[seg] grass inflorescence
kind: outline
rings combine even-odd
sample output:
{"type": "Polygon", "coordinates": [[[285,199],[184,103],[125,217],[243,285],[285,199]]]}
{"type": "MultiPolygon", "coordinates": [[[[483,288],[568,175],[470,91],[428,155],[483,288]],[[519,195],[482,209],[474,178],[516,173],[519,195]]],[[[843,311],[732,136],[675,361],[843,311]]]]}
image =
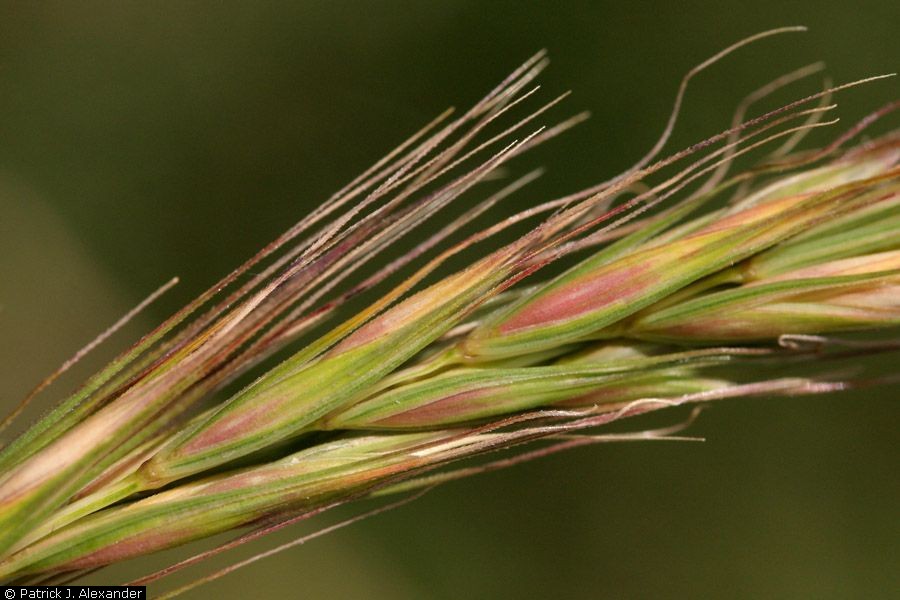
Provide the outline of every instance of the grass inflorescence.
{"type": "MultiPolygon", "coordinates": [[[[565,95],[507,122],[537,96],[534,81],[548,63],[541,51],[471,108],[455,118],[449,110],[391,152],[263,250],[127,350],[0,452],[0,579],[20,582],[59,581],[105,565],[238,528],[252,528],[228,547],[350,500],[406,492],[585,444],[625,439],[672,439],[684,425],[632,434],[597,434],[595,427],[656,410],[743,396],[824,393],[879,381],[863,373],[844,374],[837,365],[862,366],[865,355],[896,350],[898,344],[877,335],[849,340],[833,337],[842,332],[883,332],[900,323],[900,135],[892,132],[852,147],[851,140],[899,104],[889,104],[817,149],[796,151],[806,132],[835,125],[833,95],[879,77],[829,87],[756,117],[745,118],[752,102],[821,70],[818,64],[782,76],[747,97],[727,130],[660,160],[659,155],[674,128],[689,79],[749,42],[799,28],[783,28],[747,38],[702,63],[685,76],[663,134],[650,152],[622,174],[579,192],[552,199],[485,227],[482,216],[541,174],[513,176],[515,159],[583,120],[584,113],[539,126],[565,95]],[[479,197],[398,257],[378,262],[384,251],[463,197],[479,197]],[[515,453],[493,462],[447,468],[458,461],[509,448],[515,453]],[[499,232],[525,224],[531,227],[510,243],[491,245],[499,232]],[[468,256],[468,267],[447,274],[445,265],[468,256]],[[248,372],[257,376],[236,392],[224,394],[248,372]],[[294,353],[273,367],[264,361],[287,350],[294,353]],[[544,277],[548,264],[565,266],[544,277]]],[[[36,389],[27,402],[97,343],[92,343],[36,389]]],[[[159,579],[186,562],[142,581],[159,579]]]]}

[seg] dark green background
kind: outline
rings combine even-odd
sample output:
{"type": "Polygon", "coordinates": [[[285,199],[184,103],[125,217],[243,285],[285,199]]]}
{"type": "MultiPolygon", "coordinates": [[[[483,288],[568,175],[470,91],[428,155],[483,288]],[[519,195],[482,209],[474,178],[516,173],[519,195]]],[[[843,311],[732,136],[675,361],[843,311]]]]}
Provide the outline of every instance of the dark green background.
{"type": "MultiPolygon", "coordinates": [[[[627,166],[650,146],[665,120],[679,78],[689,67],[741,37],[774,26],[806,24],[811,32],[762,42],[715,67],[691,89],[672,149],[723,129],[741,95],[784,72],[822,58],[837,82],[900,68],[900,5],[893,1],[619,2],[481,2],[450,2],[0,3],[0,374],[3,404],[11,404],[31,385],[155,286],[176,273],[184,284],[58,389],[71,385],[115,349],[209,284],[292,223],[404,137],[450,104],[465,107],[541,46],[550,49],[553,65],[542,79],[551,95],[572,88],[569,110],[591,109],[593,119],[538,153],[549,172],[520,202],[533,202],[601,180],[627,166]]],[[[883,598],[900,589],[896,386],[828,397],[734,401],[707,410],[691,432],[709,438],[705,444],[646,443],[595,447],[441,488],[410,506],[315,541],[194,592],[192,597],[415,598],[583,597],[628,598],[883,598]]],[[[848,122],[900,94],[896,80],[840,95],[841,114],[848,122]]],[[[120,566],[115,580],[146,571],[146,564],[120,566]]]]}

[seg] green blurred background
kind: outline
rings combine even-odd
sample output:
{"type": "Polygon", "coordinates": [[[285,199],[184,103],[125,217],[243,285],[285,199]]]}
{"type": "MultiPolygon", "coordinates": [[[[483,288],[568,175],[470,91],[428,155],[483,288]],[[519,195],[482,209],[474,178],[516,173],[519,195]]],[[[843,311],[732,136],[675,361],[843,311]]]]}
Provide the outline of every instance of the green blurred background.
{"type": "MultiPolygon", "coordinates": [[[[3,405],[7,405],[161,282],[177,273],[183,285],[56,388],[61,393],[131,339],[222,275],[448,105],[467,106],[540,47],[549,48],[553,64],[542,80],[551,95],[572,88],[569,110],[591,109],[594,118],[535,155],[550,171],[518,201],[533,202],[596,182],[625,168],[650,146],[666,118],[679,78],[689,67],[743,36],[774,26],[806,24],[812,31],[762,42],[715,67],[692,87],[671,149],[724,129],[740,96],[782,73],[823,58],[837,82],[900,68],[900,4],[891,1],[769,0],[742,3],[530,2],[457,0],[450,2],[3,2],[0,6],[0,376],[3,405]]],[[[417,598],[584,597],[623,598],[884,598],[900,590],[900,517],[896,386],[826,397],[734,401],[708,409],[691,431],[708,439],[704,444],[645,443],[594,447],[440,488],[414,504],[322,538],[196,591],[187,597],[417,598]]],[[[839,99],[847,123],[900,94],[896,80],[845,93],[839,99]]],[[[146,571],[147,564],[123,566],[93,580],[117,581],[146,571]]],[[[276,538],[283,540],[340,518],[335,514],[276,538]]]]}

